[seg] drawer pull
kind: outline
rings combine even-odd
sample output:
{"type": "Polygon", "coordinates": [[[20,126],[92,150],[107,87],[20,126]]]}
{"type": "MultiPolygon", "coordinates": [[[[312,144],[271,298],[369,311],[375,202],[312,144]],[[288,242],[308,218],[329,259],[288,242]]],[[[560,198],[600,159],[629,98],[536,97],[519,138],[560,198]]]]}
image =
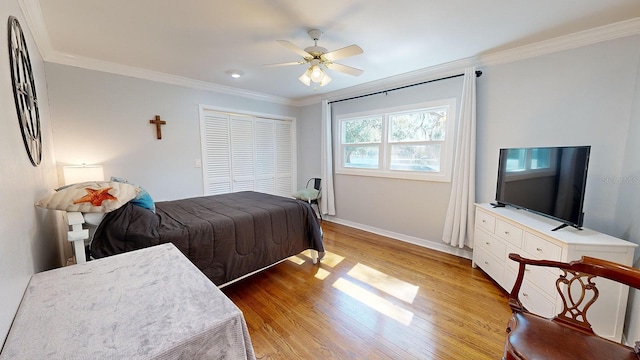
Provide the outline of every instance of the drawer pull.
{"type": "Polygon", "coordinates": [[[485,242],[486,245],[490,245],[490,242],[486,241],[488,242],[485,242]]]}
{"type": "Polygon", "coordinates": [[[485,266],[486,265],[488,265],[490,264],[486,261],[484,261],[485,266]]]}
{"type": "Polygon", "coordinates": [[[538,247],[538,248],[535,249],[540,252],[544,250],[543,249],[538,247]]]}
{"type": "Polygon", "coordinates": [[[505,235],[509,235],[509,232],[508,231],[504,231],[504,233],[505,235]]]}
{"type": "Polygon", "coordinates": [[[484,220],[481,220],[482,223],[486,223],[486,220],[482,219],[484,220]]]}
{"type": "Polygon", "coordinates": [[[525,297],[528,297],[528,294],[526,293],[521,294],[525,297]]]}

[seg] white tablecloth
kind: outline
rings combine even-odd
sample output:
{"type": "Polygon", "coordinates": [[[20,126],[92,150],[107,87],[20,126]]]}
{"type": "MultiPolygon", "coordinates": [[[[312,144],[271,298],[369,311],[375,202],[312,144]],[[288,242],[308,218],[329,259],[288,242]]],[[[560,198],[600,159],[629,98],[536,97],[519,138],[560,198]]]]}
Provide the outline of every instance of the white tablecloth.
{"type": "Polygon", "coordinates": [[[40,273],[32,276],[0,356],[1,360],[8,359],[255,359],[245,320],[240,310],[212,283],[171,243],[40,273]]]}

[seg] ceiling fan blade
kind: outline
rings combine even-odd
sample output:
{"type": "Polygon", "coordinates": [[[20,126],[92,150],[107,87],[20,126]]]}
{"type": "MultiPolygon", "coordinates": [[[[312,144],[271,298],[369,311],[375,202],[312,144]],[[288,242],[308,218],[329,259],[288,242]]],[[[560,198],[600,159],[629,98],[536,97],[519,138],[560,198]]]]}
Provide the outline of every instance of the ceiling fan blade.
{"type": "Polygon", "coordinates": [[[325,65],[328,69],[340,72],[354,76],[358,76],[362,74],[363,70],[348,66],[340,64],[334,63],[326,63],[325,65]]]}
{"type": "Polygon", "coordinates": [[[313,58],[313,56],[305,51],[301,49],[292,43],[286,40],[277,40],[277,42],[306,59],[307,58],[313,58]]]}
{"type": "Polygon", "coordinates": [[[364,52],[359,46],[355,45],[351,45],[346,47],[326,53],[322,55],[323,58],[331,62],[348,57],[361,54],[364,52]]]}
{"type": "Polygon", "coordinates": [[[271,64],[267,64],[261,65],[264,67],[277,67],[282,66],[299,65],[307,63],[304,61],[298,61],[296,62],[277,63],[271,64]]]}

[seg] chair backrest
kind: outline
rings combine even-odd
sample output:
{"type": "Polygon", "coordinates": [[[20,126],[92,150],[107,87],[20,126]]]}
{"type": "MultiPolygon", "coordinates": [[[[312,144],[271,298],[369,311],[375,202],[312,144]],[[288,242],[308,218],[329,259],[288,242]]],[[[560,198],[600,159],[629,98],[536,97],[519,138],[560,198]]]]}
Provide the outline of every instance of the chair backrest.
{"type": "Polygon", "coordinates": [[[313,188],[316,190],[320,191],[321,189],[321,178],[312,178],[308,180],[306,187],[308,188],[311,183],[313,182],[313,188]]]}
{"type": "Polygon", "coordinates": [[[592,281],[597,277],[605,278],[636,288],[640,288],[640,270],[605,260],[583,256],[581,260],[568,263],[544,260],[536,260],[524,258],[516,254],[510,253],[509,258],[519,263],[519,272],[509,298],[510,307],[515,311],[526,311],[519,299],[519,294],[527,265],[540,266],[559,269],[563,272],[556,281],[556,288],[563,301],[563,309],[552,320],[593,335],[591,325],[587,319],[587,311],[597,299],[599,294],[596,284],[592,281]]]}

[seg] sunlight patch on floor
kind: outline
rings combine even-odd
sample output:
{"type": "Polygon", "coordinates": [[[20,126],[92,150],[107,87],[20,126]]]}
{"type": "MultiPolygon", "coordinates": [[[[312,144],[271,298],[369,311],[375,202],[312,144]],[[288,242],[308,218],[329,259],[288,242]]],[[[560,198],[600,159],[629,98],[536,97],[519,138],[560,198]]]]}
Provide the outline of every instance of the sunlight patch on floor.
{"type": "Polygon", "coordinates": [[[326,279],[326,278],[332,273],[322,268],[318,268],[318,270],[315,275],[315,278],[322,280],[326,279]]]}
{"type": "Polygon", "coordinates": [[[395,297],[408,303],[412,303],[418,292],[419,287],[381,272],[365,265],[358,263],[346,274],[377,289],[395,297]]]}
{"type": "MultiPolygon", "coordinates": [[[[319,262],[325,265],[330,267],[334,267],[344,260],[344,257],[334,253],[327,251],[325,251],[325,255],[319,262]]],[[[306,250],[297,255],[293,257],[297,257],[302,256],[308,257],[310,260],[311,258],[311,250],[306,250]]]]}
{"type": "Polygon", "coordinates": [[[324,258],[321,261],[321,263],[330,267],[334,267],[344,260],[345,259],[344,257],[334,253],[327,251],[326,250],[324,258]]]}
{"type": "Polygon", "coordinates": [[[332,285],[337,289],[343,292],[354,299],[362,303],[376,311],[397,321],[404,325],[410,325],[413,317],[413,313],[394,304],[390,301],[383,298],[347,280],[343,278],[340,278],[332,285]]]}
{"type": "Polygon", "coordinates": [[[295,255],[288,258],[286,259],[298,265],[300,265],[304,264],[306,260],[296,255],[295,255]]]}

